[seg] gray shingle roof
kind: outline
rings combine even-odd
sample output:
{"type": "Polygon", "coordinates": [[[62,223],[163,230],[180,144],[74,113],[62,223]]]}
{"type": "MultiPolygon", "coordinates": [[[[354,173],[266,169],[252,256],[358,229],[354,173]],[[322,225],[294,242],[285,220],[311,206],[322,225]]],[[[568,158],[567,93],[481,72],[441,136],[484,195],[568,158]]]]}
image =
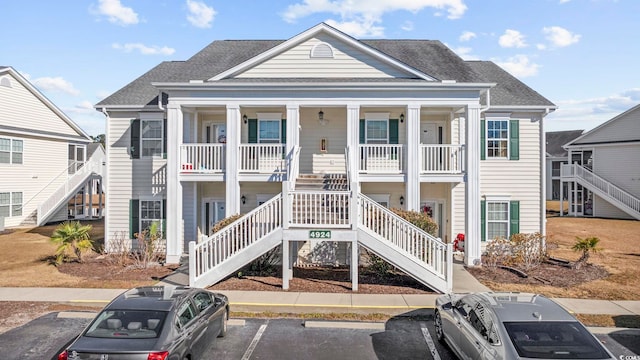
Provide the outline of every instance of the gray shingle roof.
{"type": "MultiPolygon", "coordinates": [[[[486,61],[465,61],[439,41],[427,40],[361,40],[362,43],[438,80],[454,80],[459,83],[499,83],[491,92],[491,105],[514,105],[555,106],[551,102],[493,63],[486,61]]],[[[163,62],[140,77],[97,104],[96,107],[102,107],[130,105],[151,105],[157,103],[158,90],[150,84],[154,82],[187,82],[191,80],[200,80],[205,81],[284,42],[286,40],[225,40],[213,42],[186,61],[172,62],[163,62]]],[[[379,79],[271,79],[222,79],[220,83],[246,82],[250,81],[259,82],[349,82],[366,81],[384,82],[379,79]]],[[[426,80],[417,79],[394,79],[385,81],[396,81],[417,82],[426,80]]]]}
{"type": "Polygon", "coordinates": [[[545,137],[546,135],[546,151],[548,155],[555,157],[562,157],[567,156],[567,152],[562,146],[573,140],[577,138],[583,134],[584,130],[567,130],[569,131],[546,132],[545,137]]]}

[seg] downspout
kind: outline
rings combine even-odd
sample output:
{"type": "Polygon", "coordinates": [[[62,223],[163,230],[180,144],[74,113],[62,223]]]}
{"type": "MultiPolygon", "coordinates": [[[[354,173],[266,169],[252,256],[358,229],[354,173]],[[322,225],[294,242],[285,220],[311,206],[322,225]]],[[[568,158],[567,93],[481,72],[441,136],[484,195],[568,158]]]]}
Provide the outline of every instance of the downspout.
{"type": "Polygon", "coordinates": [[[164,111],[165,110],[162,104],[162,96],[163,92],[161,91],[159,91],[158,100],[158,107],[159,109],[164,111]]]}
{"type": "Polygon", "coordinates": [[[486,111],[491,107],[490,104],[490,89],[487,89],[486,95],[487,93],[486,103],[487,101],[486,107],[480,109],[480,112],[481,114],[486,111]]]}
{"type": "Polygon", "coordinates": [[[546,190],[547,186],[546,181],[546,138],[544,130],[544,121],[546,116],[550,113],[550,109],[547,107],[542,115],[540,122],[540,143],[541,155],[540,153],[541,161],[541,192],[540,196],[541,206],[540,205],[541,212],[540,216],[541,236],[542,234],[541,241],[542,249],[546,249],[546,222],[547,224],[546,215],[546,190]]]}

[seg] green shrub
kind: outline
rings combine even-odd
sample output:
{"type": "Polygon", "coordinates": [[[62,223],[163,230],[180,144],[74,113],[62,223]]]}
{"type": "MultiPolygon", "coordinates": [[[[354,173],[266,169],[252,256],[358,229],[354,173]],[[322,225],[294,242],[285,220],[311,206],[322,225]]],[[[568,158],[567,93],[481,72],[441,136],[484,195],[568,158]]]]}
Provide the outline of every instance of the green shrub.
{"type": "Polygon", "coordinates": [[[70,253],[74,254],[79,262],[83,262],[82,255],[93,248],[93,244],[89,233],[92,228],[92,225],[83,225],[78,221],[67,221],[57,226],[49,240],[57,245],[56,254],[56,264],[62,263],[70,253]]]}

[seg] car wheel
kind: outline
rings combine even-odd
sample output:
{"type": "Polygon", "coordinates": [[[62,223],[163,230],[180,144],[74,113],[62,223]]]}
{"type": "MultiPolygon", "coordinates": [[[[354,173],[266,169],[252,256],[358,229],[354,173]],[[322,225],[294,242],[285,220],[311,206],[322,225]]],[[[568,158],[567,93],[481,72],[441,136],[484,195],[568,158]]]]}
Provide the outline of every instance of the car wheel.
{"type": "Polygon", "coordinates": [[[218,337],[222,337],[226,336],[227,332],[227,328],[228,324],[227,323],[228,321],[227,316],[228,318],[227,310],[225,309],[222,315],[222,321],[220,333],[219,333],[218,337]]]}
{"type": "Polygon", "coordinates": [[[444,342],[444,334],[442,324],[442,320],[439,311],[436,311],[435,314],[435,320],[434,320],[436,336],[437,340],[441,342],[444,342]]]}

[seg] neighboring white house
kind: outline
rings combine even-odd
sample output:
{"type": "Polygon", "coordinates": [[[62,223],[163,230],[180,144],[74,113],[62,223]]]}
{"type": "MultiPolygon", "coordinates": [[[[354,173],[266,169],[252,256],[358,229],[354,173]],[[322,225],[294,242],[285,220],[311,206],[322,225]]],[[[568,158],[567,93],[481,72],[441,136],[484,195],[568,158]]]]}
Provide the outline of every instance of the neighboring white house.
{"type": "Polygon", "coordinates": [[[20,74],[11,67],[0,67],[0,220],[7,227],[40,225],[49,222],[68,219],[68,202],[75,192],[101,173],[103,157],[99,165],[87,156],[87,147],[92,141],[90,137],[20,74]]]}
{"type": "MultiPolygon", "coordinates": [[[[563,146],[581,135],[585,130],[569,130],[565,131],[545,132],[546,144],[546,200],[560,200],[560,189],[561,182],[560,177],[561,166],[568,163],[568,152],[563,146]]],[[[567,185],[565,182],[563,192],[565,201],[567,198],[567,185]]]]}
{"type": "Polygon", "coordinates": [[[186,61],[163,62],[95,106],[107,115],[108,179],[105,239],[128,234],[129,239],[156,220],[166,228],[167,262],[176,262],[189,251],[190,281],[192,286],[205,286],[220,280],[272,248],[282,245],[283,287],[287,289],[293,263],[311,261],[323,254],[337,263],[351,264],[353,288],[357,290],[357,265],[360,246],[369,249],[422,282],[443,292],[451,288],[452,241],[460,233],[466,234],[465,263],[479,264],[483,240],[518,233],[544,232],[544,118],[556,106],[493,63],[486,61],[464,61],[439,41],[417,40],[357,40],[323,23],[286,40],[215,41],[186,61]],[[440,226],[437,237],[424,233],[387,210],[387,206],[428,212],[440,226]],[[222,231],[210,235],[212,223],[239,212],[246,215],[222,231]]]}
{"type": "Polygon", "coordinates": [[[567,183],[569,215],[576,216],[591,216],[607,218],[634,219],[640,220],[640,105],[637,105],[577,138],[564,146],[568,153],[569,164],[562,166],[562,181],[567,183]]]}

